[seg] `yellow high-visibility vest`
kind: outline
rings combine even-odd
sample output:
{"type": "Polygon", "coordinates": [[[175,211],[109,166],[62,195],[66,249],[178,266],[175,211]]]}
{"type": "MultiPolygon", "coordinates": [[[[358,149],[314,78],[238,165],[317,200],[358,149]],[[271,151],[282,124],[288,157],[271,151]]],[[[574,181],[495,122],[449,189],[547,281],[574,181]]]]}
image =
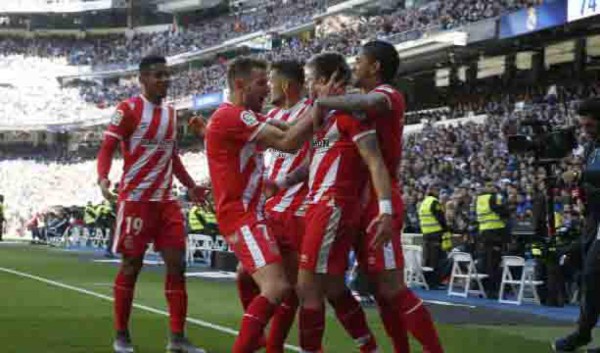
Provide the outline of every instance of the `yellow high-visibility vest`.
{"type": "Polygon", "coordinates": [[[493,194],[484,194],[478,196],[477,199],[476,208],[477,220],[479,224],[479,231],[493,230],[497,229],[501,229],[505,227],[505,224],[500,217],[500,216],[493,211],[490,206],[490,200],[493,194]]]}
{"type": "Polygon", "coordinates": [[[432,196],[427,196],[423,201],[420,206],[419,211],[419,219],[421,231],[424,234],[429,234],[443,231],[442,230],[442,227],[436,218],[431,210],[432,205],[437,199],[432,196]]]}

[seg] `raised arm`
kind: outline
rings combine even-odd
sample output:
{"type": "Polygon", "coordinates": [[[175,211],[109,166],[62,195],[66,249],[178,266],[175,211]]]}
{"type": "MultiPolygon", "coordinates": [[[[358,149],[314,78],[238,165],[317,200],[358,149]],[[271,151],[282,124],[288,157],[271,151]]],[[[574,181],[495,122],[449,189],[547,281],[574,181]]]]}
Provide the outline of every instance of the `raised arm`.
{"type": "Polygon", "coordinates": [[[352,113],[353,112],[365,112],[374,110],[383,112],[388,111],[391,107],[388,99],[385,94],[378,92],[373,92],[365,94],[352,94],[336,96],[329,96],[318,98],[315,103],[316,106],[325,109],[331,109],[340,110],[352,113]]]}

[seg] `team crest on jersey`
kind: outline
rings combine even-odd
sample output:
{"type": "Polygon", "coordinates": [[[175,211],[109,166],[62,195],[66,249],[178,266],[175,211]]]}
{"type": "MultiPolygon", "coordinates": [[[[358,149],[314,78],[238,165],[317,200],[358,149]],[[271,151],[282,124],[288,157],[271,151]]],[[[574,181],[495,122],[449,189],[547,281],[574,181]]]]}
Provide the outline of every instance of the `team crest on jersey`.
{"type": "Polygon", "coordinates": [[[243,113],[242,111],[241,118],[242,122],[249,127],[251,127],[256,126],[259,122],[257,118],[253,113],[248,111],[244,111],[243,113]]]}
{"type": "Polygon", "coordinates": [[[123,118],[123,112],[120,110],[116,110],[114,114],[112,115],[111,120],[111,124],[116,126],[120,125],[121,122],[123,118]]]}

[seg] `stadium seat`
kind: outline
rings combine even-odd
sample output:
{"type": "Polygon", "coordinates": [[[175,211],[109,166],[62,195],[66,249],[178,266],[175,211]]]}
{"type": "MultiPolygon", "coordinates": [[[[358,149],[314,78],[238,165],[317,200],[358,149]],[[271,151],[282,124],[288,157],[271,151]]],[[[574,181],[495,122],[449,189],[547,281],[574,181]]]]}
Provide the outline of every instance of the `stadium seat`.
{"type": "Polygon", "coordinates": [[[429,287],[426,281],[425,277],[424,272],[431,272],[434,270],[429,267],[423,267],[422,265],[423,251],[421,246],[415,245],[404,245],[403,249],[405,260],[405,274],[406,282],[408,286],[412,286],[421,287],[429,291],[429,287]]]}
{"type": "Polygon", "coordinates": [[[498,302],[508,304],[521,305],[523,301],[530,300],[540,305],[540,300],[537,291],[537,286],[542,285],[544,281],[535,281],[534,278],[535,269],[533,265],[525,261],[525,258],[514,256],[504,256],[502,259],[502,266],[503,270],[498,302]],[[513,295],[516,294],[516,299],[506,299],[504,296],[507,285],[511,288],[513,295]],[[513,275],[513,270],[520,270],[521,272],[520,278],[515,279],[513,275]],[[531,297],[526,296],[531,292],[531,297]]]}
{"type": "Polygon", "coordinates": [[[188,264],[193,264],[195,259],[194,256],[197,251],[202,251],[203,257],[207,262],[210,266],[210,261],[211,257],[210,254],[214,249],[215,244],[211,236],[200,234],[190,234],[188,237],[188,242],[186,258],[188,264]]]}
{"type": "Polygon", "coordinates": [[[457,296],[467,298],[471,293],[487,299],[481,280],[488,277],[488,275],[478,273],[471,254],[462,252],[457,252],[449,254],[453,260],[453,264],[450,281],[448,288],[448,296],[457,296]],[[463,282],[462,289],[456,289],[457,282],[463,282]],[[475,283],[475,289],[472,289],[472,283],[475,283]]]}

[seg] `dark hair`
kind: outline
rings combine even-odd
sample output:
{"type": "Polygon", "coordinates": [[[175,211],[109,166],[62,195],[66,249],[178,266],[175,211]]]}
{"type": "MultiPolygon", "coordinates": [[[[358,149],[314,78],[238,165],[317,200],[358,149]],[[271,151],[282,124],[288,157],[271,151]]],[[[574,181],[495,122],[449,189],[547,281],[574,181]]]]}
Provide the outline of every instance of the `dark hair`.
{"type": "Polygon", "coordinates": [[[577,110],[577,114],[581,116],[585,116],[590,117],[596,120],[600,120],[600,98],[590,98],[580,103],[577,110]]]}
{"type": "Polygon", "coordinates": [[[351,71],[349,66],[346,61],[345,57],[338,53],[334,52],[326,52],[314,56],[307,62],[307,66],[314,69],[317,79],[324,78],[328,80],[336,71],[338,72],[337,81],[345,83],[349,83],[351,76],[351,71]]]}
{"type": "Polygon", "coordinates": [[[227,69],[227,82],[229,89],[233,89],[235,79],[242,77],[246,77],[251,74],[252,69],[267,69],[268,65],[266,61],[258,59],[247,57],[239,57],[230,62],[227,69]]]}
{"type": "Polygon", "coordinates": [[[397,74],[400,63],[399,54],[393,45],[387,42],[378,40],[374,40],[363,45],[362,52],[367,56],[374,60],[379,62],[381,67],[380,74],[380,78],[387,83],[392,82],[397,74]]]}
{"type": "Polygon", "coordinates": [[[139,71],[143,71],[149,69],[152,65],[159,64],[166,64],[167,62],[165,57],[164,56],[156,55],[149,55],[142,58],[142,59],[139,65],[139,71]]]}
{"type": "Polygon", "coordinates": [[[305,78],[303,66],[302,62],[295,60],[281,60],[273,62],[270,66],[270,69],[275,71],[282,76],[289,80],[292,80],[301,85],[304,85],[305,78]]]}

